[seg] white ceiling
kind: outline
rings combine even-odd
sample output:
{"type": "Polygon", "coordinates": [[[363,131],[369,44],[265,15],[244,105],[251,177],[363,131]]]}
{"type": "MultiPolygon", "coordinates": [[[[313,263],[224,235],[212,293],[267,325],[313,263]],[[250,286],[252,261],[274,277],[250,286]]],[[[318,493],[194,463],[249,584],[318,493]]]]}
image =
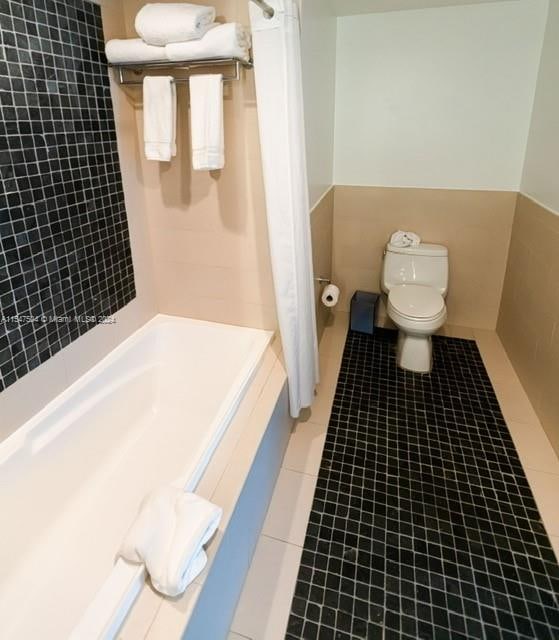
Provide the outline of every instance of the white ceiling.
{"type": "Polygon", "coordinates": [[[504,0],[330,0],[334,12],[337,16],[341,16],[379,12],[407,10],[412,9],[420,9],[470,4],[479,4],[504,0]]]}

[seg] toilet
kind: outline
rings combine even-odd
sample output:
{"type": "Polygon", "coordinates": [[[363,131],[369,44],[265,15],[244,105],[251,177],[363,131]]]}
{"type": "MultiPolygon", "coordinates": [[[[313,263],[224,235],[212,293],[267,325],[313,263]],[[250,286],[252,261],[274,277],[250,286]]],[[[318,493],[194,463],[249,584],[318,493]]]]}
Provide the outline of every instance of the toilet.
{"type": "Polygon", "coordinates": [[[447,315],[445,302],[448,286],[448,249],[442,245],[422,243],[416,246],[398,247],[388,243],[384,253],[381,278],[381,286],[384,293],[388,294],[387,313],[399,330],[397,349],[397,363],[399,367],[415,372],[426,373],[430,372],[432,367],[432,344],[431,337],[444,323],[447,315]]]}

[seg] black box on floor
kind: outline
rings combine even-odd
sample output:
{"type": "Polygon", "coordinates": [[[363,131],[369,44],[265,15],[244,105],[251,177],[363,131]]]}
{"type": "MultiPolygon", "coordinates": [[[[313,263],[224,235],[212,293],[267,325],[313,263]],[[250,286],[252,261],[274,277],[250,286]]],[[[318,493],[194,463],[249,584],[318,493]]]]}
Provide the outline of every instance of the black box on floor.
{"type": "Polygon", "coordinates": [[[376,315],[376,308],[380,294],[363,291],[356,291],[351,299],[350,314],[350,328],[351,330],[372,335],[374,331],[376,315]]]}

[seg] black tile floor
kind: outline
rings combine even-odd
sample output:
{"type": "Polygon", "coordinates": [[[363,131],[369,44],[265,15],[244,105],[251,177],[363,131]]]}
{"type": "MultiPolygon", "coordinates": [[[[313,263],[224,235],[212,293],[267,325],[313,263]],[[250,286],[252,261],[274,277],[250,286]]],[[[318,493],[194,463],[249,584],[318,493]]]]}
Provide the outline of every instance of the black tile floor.
{"type": "Polygon", "coordinates": [[[399,370],[395,363],[395,332],[379,329],[374,337],[352,332],[348,333],[286,636],[288,640],[418,639],[559,639],[559,568],[475,342],[441,337],[434,338],[434,369],[428,376],[399,370]]]}

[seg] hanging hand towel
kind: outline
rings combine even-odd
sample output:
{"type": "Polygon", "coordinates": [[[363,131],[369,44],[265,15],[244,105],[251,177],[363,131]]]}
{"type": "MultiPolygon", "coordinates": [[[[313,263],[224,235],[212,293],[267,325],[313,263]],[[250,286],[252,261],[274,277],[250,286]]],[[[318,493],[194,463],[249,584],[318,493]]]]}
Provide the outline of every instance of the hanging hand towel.
{"type": "Polygon", "coordinates": [[[168,76],[160,77],[145,77],[143,84],[144,118],[144,136],[145,152],[147,160],[168,161],[176,154],[176,88],[172,77],[168,76]]]}
{"type": "Polygon", "coordinates": [[[222,515],[221,508],[195,495],[174,487],[166,487],[156,491],[146,498],[142,504],[138,516],[127,534],[119,553],[127,561],[137,564],[144,564],[154,587],[160,593],[172,597],[182,594],[188,585],[203,569],[207,561],[203,547],[216,531],[222,515]]]}
{"type": "Polygon", "coordinates": [[[202,39],[193,41],[168,44],[165,48],[168,59],[173,61],[194,60],[208,58],[236,58],[247,61],[250,59],[251,36],[249,30],[240,24],[236,23],[227,23],[218,25],[206,33],[202,39]]]}
{"type": "Polygon", "coordinates": [[[420,236],[419,236],[413,232],[410,232],[398,230],[397,232],[393,233],[390,239],[390,244],[396,247],[400,247],[400,248],[412,246],[417,246],[420,244],[421,240],[420,236]]]}
{"type": "Polygon", "coordinates": [[[146,62],[162,62],[167,61],[165,48],[153,46],[147,44],[139,38],[133,38],[129,39],[116,39],[110,40],[106,43],[105,50],[107,60],[111,63],[146,62]]]}
{"type": "Polygon", "coordinates": [[[192,155],[192,165],[194,170],[204,171],[224,168],[224,138],[223,115],[223,90],[221,73],[212,75],[194,75],[189,77],[190,96],[192,155]]]}
{"type": "Polygon", "coordinates": [[[201,38],[213,25],[215,18],[215,11],[214,7],[185,3],[158,3],[154,4],[147,4],[137,13],[135,21],[135,28],[137,33],[147,44],[161,46],[174,42],[182,42],[201,38]]]}

